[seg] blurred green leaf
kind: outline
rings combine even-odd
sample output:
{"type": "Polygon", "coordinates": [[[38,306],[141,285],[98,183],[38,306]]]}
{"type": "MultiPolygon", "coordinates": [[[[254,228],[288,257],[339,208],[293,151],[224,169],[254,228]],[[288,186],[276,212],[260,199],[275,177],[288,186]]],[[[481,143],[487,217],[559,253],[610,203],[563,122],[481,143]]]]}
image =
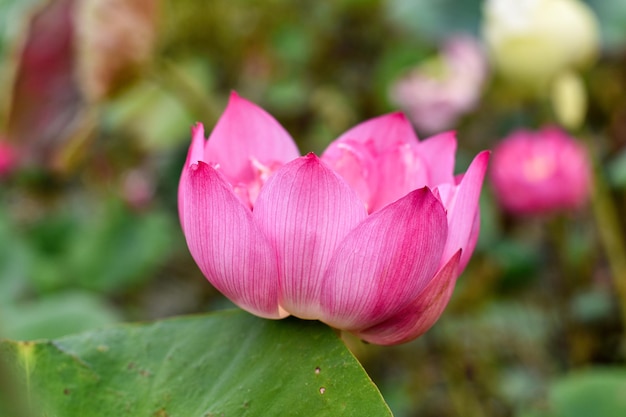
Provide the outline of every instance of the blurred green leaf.
{"type": "Polygon", "coordinates": [[[132,286],[148,278],[157,265],[163,261],[163,257],[170,247],[174,228],[170,216],[156,211],[140,214],[130,211],[118,201],[112,201],[103,211],[88,219],[84,229],[72,242],[69,261],[77,283],[83,288],[101,291],[118,291],[132,286]]]}
{"type": "Polygon", "coordinates": [[[601,23],[600,25],[601,38],[603,45],[606,49],[618,50],[626,45],[626,8],[623,0],[586,0],[597,15],[601,23]]]}
{"type": "Polygon", "coordinates": [[[523,416],[578,417],[623,417],[626,413],[626,368],[593,368],[574,372],[553,382],[549,390],[549,405],[548,410],[529,411],[518,415],[523,416]]]}
{"type": "Polygon", "coordinates": [[[295,77],[282,80],[273,84],[267,91],[267,103],[279,111],[284,115],[296,115],[303,112],[311,95],[310,90],[300,77],[295,77]]]}
{"type": "Polygon", "coordinates": [[[105,116],[105,122],[113,129],[127,129],[134,134],[147,149],[153,150],[166,149],[179,144],[183,138],[188,141],[189,129],[195,120],[190,111],[172,93],[153,83],[146,81],[135,86],[112,102],[106,109],[105,116]]]}
{"type": "Polygon", "coordinates": [[[609,183],[615,188],[624,189],[626,188],[626,149],[624,149],[611,159],[608,163],[606,169],[609,183]]]}
{"type": "Polygon", "coordinates": [[[43,2],[45,0],[0,0],[0,58],[2,58],[8,48],[7,48],[25,28],[27,21],[35,6],[43,2]]]}
{"type": "Polygon", "coordinates": [[[387,48],[380,59],[376,69],[375,85],[377,94],[380,100],[384,102],[388,102],[388,91],[393,82],[398,78],[403,75],[433,53],[433,49],[416,40],[395,43],[394,48],[387,48]]]}
{"type": "Polygon", "coordinates": [[[297,416],[392,416],[379,393],[360,365],[330,328],[318,322],[290,319],[275,321],[259,319],[241,311],[230,311],[211,315],[179,318],[147,324],[127,325],[50,341],[30,343],[6,341],[0,344],[0,357],[16,368],[29,387],[28,395],[40,400],[41,415],[78,416],[228,416],[235,415],[258,416],[284,415],[297,416]]]}
{"type": "Polygon", "coordinates": [[[116,322],[120,319],[112,309],[103,303],[100,297],[89,293],[73,291],[49,295],[39,300],[5,305],[0,310],[0,326],[4,337],[19,340],[29,340],[59,337],[78,332],[102,327],[116,322]]]}
{"type": "Polygon", "coordinates": [[[626,369],[618,368],[612,368],[601,369],[597,368],[573,373],[559,380],[551,387],[550,400],[556,416],[561,417],[623,417],[626,413],[626,369]]]}
{"type": "Polygon", "coordinates": [[[424,36],[434,39],[441,39],[455,32],[466,32],[478,34],[480,25],[482,0],[468,0],[461,2],[450,0],[431,1],[427,0],[392,0],[387,3],[389,16],[395,24],[419,36],[424,36]]]}
{"type": "Polygon", "coordinates": [[[277,56],[284,62],[301,67],[307,64],[316,45],[314,41],[311,37],[311,32],[304,30],[305,28],[292,22],[285,22],[275,30],[272,41],[277,56]]]}
{"type": "Polygon", "coordinates": [[[506,237],[491,245],[488,249],[488,254],[496,265],[500,268],[501,272],[500,286],[504,289],[515,289],[525,286],[537,279],[541,264],[541,249],[534,242],[518,240],[514,238],[506,237]]]}
{"type": "Polygon", "coordinates": [[[599,289],[592,289],[592,290],[578,294],[572,297],[570,304],[571,316],[579,321],[589,323],[610,317],[613,312],[613,294],[607,290],[599,289]]]}
{"type": "Polygon", "coordinates": [[[47,293],[69,288],[80,288],[105,292],[123,291],[137,285],[150,278],[152,273],[165,261],[175,235],[174,220],[170,215],[158,210],[142,213],[134,212],[117,199],[81,208],[66,207],[62,212],[47,216],[34,225],[28,236],[30,264],[25,274],[38,292],[47,293]]]}
{"type": "Polygon", "coordinates": [[[22,237],[14,228],[7,212],[0,207],[0,305],[8,303],[19,295],[25,286],[29,260],[29,253],[23,242],[22,237]]]}

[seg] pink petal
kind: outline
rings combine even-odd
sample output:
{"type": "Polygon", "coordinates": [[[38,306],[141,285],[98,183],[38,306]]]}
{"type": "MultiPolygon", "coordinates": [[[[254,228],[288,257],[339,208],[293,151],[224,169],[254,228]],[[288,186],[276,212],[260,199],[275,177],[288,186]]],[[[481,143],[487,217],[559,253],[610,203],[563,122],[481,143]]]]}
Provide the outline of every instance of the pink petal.
{"type": "Polygon", "coordinates": [[[373,151],[373,143],[356,141],[347,139],[328,148],[321,158],[321,160],[330,166],[353,188],[369,210],[373,196],[378,187],[378,168],[373,151]]]}
{"type": "Polygon", "coordinates": [[[204,137],[204,128],[202,123],[198,123],[191,129],[192,133],[192,141],[190,145],[179,183],[178,192],[178,198],[179,218],[183,231],[184,229],[184,222],[181,214],[184,212],[184,204],[186,199],[183,193],[186,188],[183,184],[183,180],[186,180],[191,165],[195,164],[199,161],[203,161],[204,149],[206,141],[204,137]]]}
{"type": "Polygon", "coordinates": [[[238,306],[258,316],[269,318],[279,318],[285,315],[279,312],[278,296],[279,292],[278,267],[276,256],[267,239],[256,224],[249,209],[244,206],[234,194],[231,187],[219,172],[208,164],[201,161],[183,171],[181,182],[182,191],[181,196],[183,203],[180,208],[184,232],[190,252],[203,273],[215,287],[238,306]]]}
{"type": "Polygon", "coordinates": [[[191,129],[192,133],[192,141],[188,153],[186,162],[186,166],[188,167],[195,164],[199,161],[204,161],[204,149],[206,145],[206,140],[204,136],[204,127],[202,123],[196,123],[196,125],[191,129]]]}
{"type": "Polygon", "coordinates": [[[253,212],[254,217],[278,254],[279,262],[281,293],[280,303],[282,308],[301,318],[314,319],[319,318],[319,301],[323,274],[337,246],[353,227],[363,220],[367,214],[364,206],[354,191],[333,171],[324,164],[313,153],[285,165],[272,176],[261,190],[253,212]]]}
{"type": "Polygon", "coordinates": [[[372,201],[370,212],[376,211],[404,196],[408,193],[416,189],[424,187],[430,182],[428,169],[426,164],[414,147],[408,144],[404,144],[390,149],[384,153],[380,154],[377,161],[379,179],[378,189],[376,194],[372,201]]]}
{"type": "Polygon", "coordinates": [[[376,152],[382,152],[389,148],[406,144],[414,145],[418,143],[418,139],[414,131],[412,126],[404,114],[400,112],[395,112],[367,120],[350,129],[343,134],[329,146],[329,148],[347,140],[356,141],[363,143],[370,141],[374,143],[376,152]]]}
{"type": "Polygon", "coordinates": [[[458,186],[452,188],[444,187],[439,188],[444,205],[447,209],[449,234],[442,258],[443,263],[460,249],[463,251],[458,271],[463,271],[471,256],[477,235],[478,223],[475,224],[479,209],[479,199],[483,181],[489,158],[489,151],[483,151],[476,156],[458,186]]]}
{"type": "Polygon", "coordinates": [[[429,172],[429,186],[433,187],[441,184],[454,182],[454,175],[453,177],[457,144],[454,131],[442,133],[420,142],[418,146],[418,153],[428,162],[429,172]]]}
{"type": "Polygon", "coordinates": [[[437,270],[447,235],[446,215],[442,205],[427,188],[414,191],[370,216],[353,230],[339,246],[325,274],[322,295],[323,321],[337,328],[349,330],[358,330],[370,327],[389,318],[413,300],[428,283],[437,270]]]}
{"type": "Polygon", "coordinates": [[[444,266],[430,282],[426,288],[420,293],[416,299],[397,314],[386,321],[357,333],[357,336],[368,342],[381,345],[390,345],[404,343],[419,337],[434,325],[445,309],[453,292],[458,274],[458,267],[461,256],[460,249],[444,266]]]}
{"type": "Polygon", "coordinates": [[[330,165],[355,189],[366,204],[369,212],[373,212],[398,199],[414,189],[420,188],[428,183],[428,168],[417,151],[418,140],[411,125],[402,113],[393,113],[366,121],[349,130],[332,143],[324,153],[322,159],[330,165]]]}
{"type": "Polygon", "coordinates": [[[220,164],[223,173],[232,184],[249,182],[255,180],[255,175],[252,165],[252,160],[256,160],[264,165],[269,166],[276,162],[285,163],[300,156],[298,149],[290,136],[280,124],[268,113],[258,106],[232,92],[227,107],[217,123],[209,138],[205,151],[205,162],[220,164]]]}

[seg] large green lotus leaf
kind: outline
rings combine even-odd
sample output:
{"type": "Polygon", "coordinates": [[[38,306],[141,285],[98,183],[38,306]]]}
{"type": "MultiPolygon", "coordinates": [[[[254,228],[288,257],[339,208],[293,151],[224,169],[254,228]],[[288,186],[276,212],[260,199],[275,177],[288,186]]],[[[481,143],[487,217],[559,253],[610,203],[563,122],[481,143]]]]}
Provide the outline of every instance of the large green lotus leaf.
{"type": "Polygon", "coordinates": [[[377,389],[357,361],[330,328],[318,322],[289,319],[278,321],[263,320],[239,311],[229,311],[215,314],[172,319],[146,324],[124,325],[49,341],[27,342],[3,341],[0,345],[0,357],[16,370],[27,390],[27,398],[38,399],[38,410],[35,415],[50,417],[117,417],[130,416],[134,417],[289,416],[391,416],[390,412],[377,389]]]}

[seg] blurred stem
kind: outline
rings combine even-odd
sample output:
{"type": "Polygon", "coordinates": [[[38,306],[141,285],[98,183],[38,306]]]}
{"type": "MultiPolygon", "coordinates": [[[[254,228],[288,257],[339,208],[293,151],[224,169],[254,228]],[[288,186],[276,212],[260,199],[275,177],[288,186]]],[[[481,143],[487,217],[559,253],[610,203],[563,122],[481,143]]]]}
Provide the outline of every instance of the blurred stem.
{"type": "Polygon", "coordinates": [[[617,211],[607,183],[603,173],[598,153],[593,145],[595,138],[588,135],[583,135],[591,156],[593,164],[594,177],[592,205],[601,240],[604,247],[618,297],[623,326],[626,326],[626,245],[623,238],[622,229],[617,211]]]}
{"type": "Polygon", "coordinates": [[[569,261],[567,246],[567,228],[570,227],[568,220],[561,214],[547,220],[546,228],[548,232],[548,237],[552,242],[554,256],[557,258],[557,273],[548,274],[547,287],[550,309],[554,311],[558,314],[558,321],[559,325],[552,330],[558,334],[558,347],[564,351],[557,356],[561,366],[568,368],[572,366],[573,358],[572,346],[575,345],[572,318],[569,309],[569,304],[572,297],[573,288],[577,280],[577,275],[575,269],[569,261]]]}

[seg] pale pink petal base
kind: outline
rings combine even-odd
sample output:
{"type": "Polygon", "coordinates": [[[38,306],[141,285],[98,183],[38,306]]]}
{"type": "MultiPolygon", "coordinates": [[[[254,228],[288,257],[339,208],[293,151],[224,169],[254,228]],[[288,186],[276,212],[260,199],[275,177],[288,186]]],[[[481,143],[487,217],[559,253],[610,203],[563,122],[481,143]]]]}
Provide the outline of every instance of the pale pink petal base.
{"type": "Polygon", "coordinates": [[[278,255],[281,293],[280,300],[281,308],[298,317],[308,319],[318,319],[320,315],[319,302],[323,275],[336,248],[348,233],[367,216],[364,204],[340,176],[324,164],[313,154],[309,154],[285,165],[270,178],[262,189],[255,206],[253,215],[278,255]]]}
{"type": "Polygon", "coordinates": [[[267,318],[280,318],[286,315],[279,311],[278,297],[279,293],[278,266],[275,254],[266,238],[255,223],[249,209],[244,206],[233,192],[231,187],[217,170],[202,161],[184,169],[181,181],[181,196],[185,203],[181,207],[181,217],[184,222],[183,228],[189,249],[194,259],[208,280],[221,292],[238,306],[256,315],[267,318]]]}
{"type": "Polygon", "coordinates": [[[332,144],[324,153],[321,159],[343,178],[357,193],[366,206],[367,210],[371,212],[372,200],[378,187],[378,168],[375,153],[374,145],[371,141],[365,142],[347,139],[339,143],[332,144]]]}
{"type": "Polygon", "coordinates": [[[416,299],[395,316],[377,325],[354,334],[367,342],[382,345],[393,345],[407,342],[420,336],[430,329],[439,318],[447,305],[453,292],[458,274],[458,268],[461,255],[461,250],[448,261],[416,299]]]}

